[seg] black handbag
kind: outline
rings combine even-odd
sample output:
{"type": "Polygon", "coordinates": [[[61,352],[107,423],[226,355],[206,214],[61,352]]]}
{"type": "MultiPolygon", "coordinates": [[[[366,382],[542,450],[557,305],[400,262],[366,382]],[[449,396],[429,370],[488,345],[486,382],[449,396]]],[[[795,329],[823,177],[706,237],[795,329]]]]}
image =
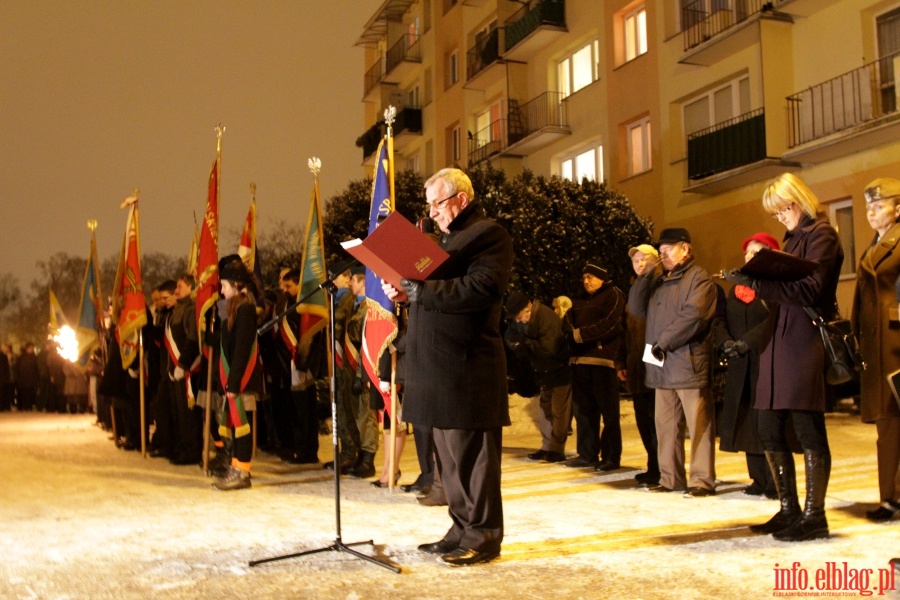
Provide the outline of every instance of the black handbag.
{"type": "Polygon", "coordinates": [[[845,319],[826,321],[815,309],[808,307],[803,307],[819,330],[825,350],[826,360],[826,382],[831,385],[839,385],[855,379],[860,371],[866,369],[866,364],[859,352],[858,342],[852,330],[850,321],[845,319]]]}

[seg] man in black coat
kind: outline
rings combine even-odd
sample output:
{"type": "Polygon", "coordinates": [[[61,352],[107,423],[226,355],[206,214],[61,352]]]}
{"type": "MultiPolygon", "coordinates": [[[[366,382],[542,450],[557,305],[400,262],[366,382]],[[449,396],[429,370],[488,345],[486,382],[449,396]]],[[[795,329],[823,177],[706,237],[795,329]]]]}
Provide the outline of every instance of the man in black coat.
{"type": "Polygon", "coordinates": [[[485,217],[475,198],[470,179],[461,171],[450,167],[433,175],[424,186],[430,215],[442,233],[439,244],[451,255],[426,282],[403,280],[403,291],[385,283],[382,288],[391,300],[410,303],[407,342],[408,367],[404,405],[404,420],[433,428],[438,463],[453,525],[440,541],[419,546],[420,551],[441,555],[441,560],[455,567],[489,561],[499,555],[503,532],[502,496],[500,491],[502,426],[509,424],[505,353],[499,329],[502,303],[513,261],[512,239],[504,229],[485,217]]]}

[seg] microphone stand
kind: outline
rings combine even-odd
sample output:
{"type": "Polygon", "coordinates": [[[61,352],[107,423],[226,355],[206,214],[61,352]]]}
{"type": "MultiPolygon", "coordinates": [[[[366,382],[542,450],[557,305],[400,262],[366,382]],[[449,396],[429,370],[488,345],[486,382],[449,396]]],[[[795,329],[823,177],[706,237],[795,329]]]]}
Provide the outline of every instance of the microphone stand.
{"type": "Polygon", "coordinates": [[[321,284],[317,288],[289,307],[281,314],[259,328],[258,332],[264,332],[271,328],[282,316],[309,298],[321,289],[327,293],[331,309],[329,317],[329,338],[327,342],[328,360],[330,379],[329,389],[333,424],[332,439],[333,451],[335,459],[334,480],[335,522],[336,537],[333,543],[328,546],[294,553],[250,561],[248,566],[253,567],[260,564],[329,551],[344,552],[356,557],[393,571],[399,574],[401,569],[378,558],[361,553],[350,547],[367,544],[374,544],[373,540],[351,543],[347,544],[342,541],[341,526],[340,482],[340,470],[337,408],[336,387],[336,375],[333,362],[334,351],[333,342],[335,332],[336,286],[331,279],[321,284]]]}

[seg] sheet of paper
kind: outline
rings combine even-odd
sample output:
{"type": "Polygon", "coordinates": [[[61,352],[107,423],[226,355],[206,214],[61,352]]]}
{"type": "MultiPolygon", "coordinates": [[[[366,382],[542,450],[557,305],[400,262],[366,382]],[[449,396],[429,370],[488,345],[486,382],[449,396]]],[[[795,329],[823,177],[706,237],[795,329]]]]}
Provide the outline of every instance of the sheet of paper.
{"type": "Polygon", "coordinates": [[[662,367],[664,363],[664,359],[659,361],[651,352],[652,344],[645,344],[645,350],[643,356],[643,360],[645,363],[652,364],[657,366],[662,367]]]}

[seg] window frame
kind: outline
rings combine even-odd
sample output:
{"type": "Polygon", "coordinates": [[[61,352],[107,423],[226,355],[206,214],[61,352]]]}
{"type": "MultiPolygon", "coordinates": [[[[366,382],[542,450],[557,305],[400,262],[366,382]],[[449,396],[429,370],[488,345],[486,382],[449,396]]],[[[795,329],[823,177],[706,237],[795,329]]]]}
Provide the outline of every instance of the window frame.
{"type": "Polygon", "coordinates": [[[649,49],[649,43],[647,29],[647,25],[646,4],[641,4],[622,14],[622,38],[624,62],[629,62],[647,53],[649,49]],[[634,28],[633,44],[629,44],[629,31],[634,28]],[[639,16],[643,14],[643,27],[639,27],[639,16]],[[629,55],[631,45],[635,46],[633,55],[629,55]],[[633,19],[633,28],[629,26],[629,19],[633,19]],[[641,37],[643,42],[641,52],[641,37]]]}
{"type": "Polygon", "coordinates": [[[603,144],[599,141],[588,145],[582,146],[572,151],[565,154],[559,158],[559,177],[580,184],[585,177],[577,170],[578,158],[592,152],[594,153],[594,177],[588,179],[598,183],[602,183],[606,181],[606,170],[604,164],[604,157],[603,144]],[[566,166],[567,162],[570,166],[570,175],[566,175],[566,166]]]}
{"type": "Polygon", "coordinates": [[[681,104],[682,129],[686,147],[688,135],[713,126],[751,111],[750,84],[750,74],[743,74],[720,85],[693,96],[681,104]],[[688,132],[688,124],[686,116],[687,107],[705,98],[707,102],[707,113],[709,120],[707,126],[697,129],[688,132]],[[732,109],[733,113],[730,117],[717,121],[715,111],[715,94],[729,87],[732,87],[732,109]],[[742,110],[741,85],[742,81],[747,81],[747,111],[742,110]]]}
{"type": "Polygon", "coordinates": [[[853,208],[853,198],[842,198],[827,203],[829,221],[837,232],[845,254],[839,281],[850,280],[855,280],[857,276],[857,259],[855,241],[855,224],[856,218],[853,208]],[[838,212],[849,215],[849,222],[848,227],[842,228],[838,219],[838,212]]]}
{"type": "Polygon", "coordinates": [[[459,82],[459,49],[455,49],[447,55],[447,73],[445,89],[448,89],[459,82]]]}
{"type": "Polygon", "coordinates": [[[625,125],[626,140],[626,151],[627,177],[634,176],[651,171],[653,166],[652,161],[652,130],[650,116],[648,115],[630,122],[625,125]],[[638,170],[633,160],[634,156],[633,137],[632,132],[639,128],[641,132],[641,168],[638,170]]]}
{"type": "Polygon", "coordinates": [[[594,38],[586,44],[579,46],[556,63],[557,85],[558,90],[562,95],[562,99],[566,98],[598,81],[600,72],[599,65],[600,58],[599,53],[599,39],[594,38]],[[573,58],[578,54],[586,49],[590,47],[591,80],[574,90],[575,72],[575,68],[573,58]],[[562,75],[565,68],[565,76],[562,75]]]}

